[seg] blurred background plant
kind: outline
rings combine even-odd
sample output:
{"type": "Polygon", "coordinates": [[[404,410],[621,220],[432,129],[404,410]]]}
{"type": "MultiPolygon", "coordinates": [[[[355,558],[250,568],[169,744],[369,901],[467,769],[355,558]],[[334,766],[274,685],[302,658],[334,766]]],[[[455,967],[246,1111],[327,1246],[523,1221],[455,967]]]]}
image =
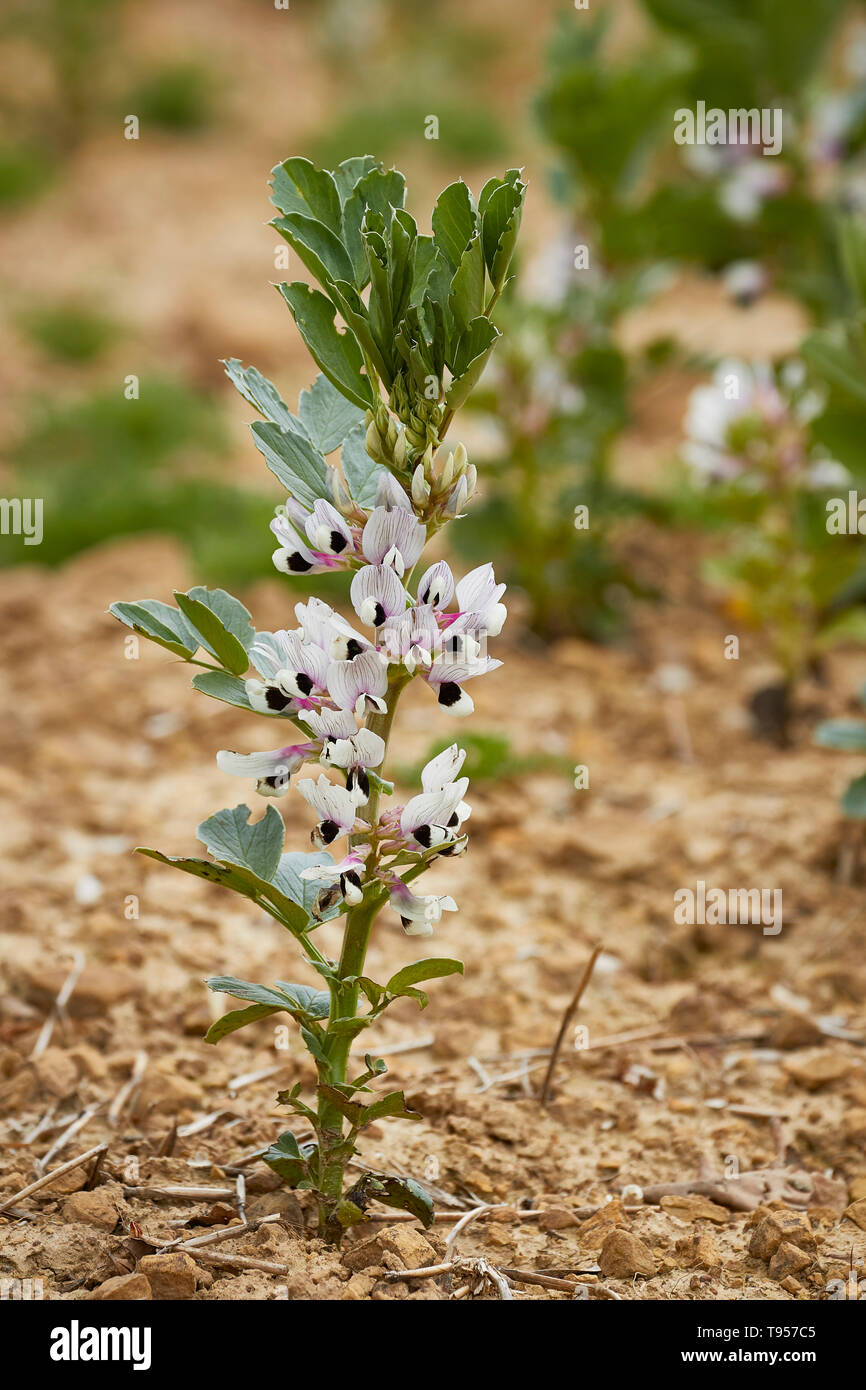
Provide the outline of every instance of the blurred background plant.
{"type": "MultiPolygon", "coordinates": [[[[835,719],[822,722],[815,731],[815,741],[818,746],[844,752],[866,754],[866,720],[835,719]]],[[[853,820],[866,821],[866,773],[861,773],[850,781],[840,799],[840,804],[845,815],[853,820]]],[[[866,706],[866,688],[860,694],[861,702],[866,706]]]]}
{"type": "MultiPolygon", "coordinates": [[[[505,551],[508,577],[528,598],[528,624],[544,639],[571,633],[604,640],[620,633],[632,599],[653,593],[628,560],[629,518],[703,527],[745,524],[743,505],[721,505],[717,493],[696,493],[677,478],[674,495],[656,486],[623,486],[615,471],[616,442],[633,417],[635,399],[660,371],[706,372],[713,356],[690,351],[661,332],[638,349],[624,345],[623,323],[688,264],[718,279],[731,302],[748,307],[770,290],[798,297],[816,324],[846,313],[851,300],[835,229],[840,210],[861,207],[866,196],[866,30],[856,30],[841,57],[832,51],[845,6],[718,1],[646,0],[625,41],[608,13],[576,23],[563,13],[551,43],[537,109],[542,130],[559,157],[551,180],[566,222],[536,266],[536,303],[513,301],[508,308],[524,329],[510,334],[508,353],[491,370],[474,403],[496,425],[486,469],[491,480],[482,515],[505,551]],[[674,111],[705,105],[783,109],[782,153],[769,159],[753,146],[677,145],[673,138],[674,111]],[[574,529],[574,508],[589,507],[588,529],[574,529]]],[[[789,672],[810,661],[801,622],[792,622],[793,596],[761,586],[759,557],[740,555],[740,587],[749,569],[762,611],[781,608],[770,622],[776,632],[775,654],[789,672]]],[[[828,405],[812,425],[815,440],[843,462],[856,450],[850,404],[828,405]],[[847,430],[847,447],[833,449],[847,430]]],[[[836,546],[810,567],[808,607],[815,611],[831,599],[834,581],[849,574],[836,546]]],[[[753,522],[759,504],[753,492],[748,501],[753,522]]]]}
{"type": "Polygon", "coordinates": [[[143,63],[125,37],[124,23],[127,0],[7,0],[0,15],[0,43],[14,69],[14,80],[0,82],[0,213],[44,191],[62,162],[90,136],[131,112],[160,130],[187,134],[207,126],[216,111],[216,76],[202,60],[187,56],[169,62],[143,63]]]}
{"type": "MultiPolygon", "coordinates": [[[[750,326],[762,303],[793,305],[810,332],[790,334],[783,350],[754,343],[783,396],[800,356],[822,404],[802,428],[807,458],[833,459],[858,475],[865,401],[850,360],[855,313],[836,234],[838,214],[866,206],[866,29],[852,5],[791,0],[622,0],[599,15],[545,0],[528,30],[525,15],[446,0],[294,1],[288,13],[234,0],[202,30],[200,0],[140,9],[123,0],[10,0],[0,24],[0,74],[20,79],[0,83],[0,209],[5,208],[8,311],[0,329],[13,380],[1,418],[5,486],[43,494],[64,516],[38,549],[2,545],[2,562],[56,563],[112,536],[164,530],[189,545],[197,579],[205,581],[223,516],[232,514],[230,583],[269,575],[265,528],[277,496],[262,495],[240,444],[245,416],[228,400],[217,358],[234,354],[255,360],[289,392],[304,386],[278,306],[253,318],[251,289],[273,275],[273,233],[248,229],[249,172],[297,147],[326,165],[367,149],[408,167],[418,186],[441,181],[441,164],[478,187],[502,159],[525,160],[532,183],[520,297],[507,286],[500,307],[507,338],[473,398],[471,456],[481,475],[472,527],[452,529],[458,562],[468,565],[495,552],[503,578],[523,595],[515,610],[537,639],[622,640],[636,601],[664,596],[664,563],[645,564],[647,545],[662,557],[678,532],[710,533],[715,583],[747,623],[765,623],[744,597],[752,572],[762,609],[774,606],[755,555],[736,558],[739,538],[762,504],[742,480],[698,488],[687,470],[668,467],[688,395],[730,354],[750,370],[750,326]],[[749,147],[676,145],[673,112],[698,102],[784,108],[784,149],[772,159],[749,147]],[[656,309],[685,274],[697,277],[742,324],[736,349],[715,348],[711,324],[697,348],[656,309]],[[64,222],[66,270],[45,265],[51,248],[26,258],[45,206],[64,222]],[[671,401],[665,437],[647,449],[646,400],[671,401]],[[128,371],[142,372],[141,400],[125,402],[121,384],[128,371]],[[124,142],[121,121],[131,111],[143,122],[140,142],[124,142]],[[164,181],[173,191],[165,225],[152,215],[164,181]],[[286,84],[303,66],[304,84],[286,84]]],[[[809,626],[851,632],[862,587],[853,543],[826,534],[820,515],[823,493],[796,490],[798,544],[811,555],[809,626]]],[[[814,646],[788,633],[785,648],[814,646]]]]}
{"type": "Polygon", "coordinates": [[[724,550],[705,561],[706,576],[726,595],[726,606],[732,617],[763,633],[780,681],[755,692],[751,706],[762,731],[785,742],[795,686],[807,672],[819,672],[822,657],[840,642],[866,639],[866,572],[859,532],[829,524],[834,502],[848,513],[848,494],[866,479],[866,341],[863,312],[866,293],[866,227],[850,214],[837,221],[837,257],[842,270],[844,313],[839,320],[806,336],[798,356],[776,363],[722,362],[710,383],[696,388],[689,398],[681,457],[692,474],[682,496],[703,492],[718,521],[731,528],[724,550]]]}

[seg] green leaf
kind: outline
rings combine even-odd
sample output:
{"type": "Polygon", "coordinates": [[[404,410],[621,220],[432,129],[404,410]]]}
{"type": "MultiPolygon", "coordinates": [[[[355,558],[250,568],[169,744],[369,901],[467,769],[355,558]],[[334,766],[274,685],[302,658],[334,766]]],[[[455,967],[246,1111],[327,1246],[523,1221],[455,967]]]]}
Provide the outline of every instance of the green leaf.
{"type": "Polygon", "coordinates": [[[350,493],[353,499],[363,507],[369,509],[374,507],[379,482],[387,472],[385,468],[371,459],[367,452],[365,440],[366,435],[365,426],[359,426],[348,436],[343,445],[341,456],[341,466],[350,493]]]}
{"type": "Polygon", "coordinates": [[[866,752],[866,721],[840,720],[829,720],[820,724],[815,732],[814,741],[818,746],[853,752],[866,752]]]}
{"type": "Polygon", "coordinates": [[[240,675],[249,668],[248,649],[256,634],[248,610],[235,598],[222,589],[209,590],[198,585],[187,593],[174,592],[180,610],[201,636],[203,646],[213,655],[234,675],[240,675]]]}
{"type": "Polygon", "coordinates": [[[362,1016],[363,1017],[337,1019],[329,1024],[329,1033],[332,1035],[354,1037],[369,1026],[373,1020],[362,1016]]]}
{"type": "Polygon", "coordinates": [[[416,239],[413,278],[410,295],[410,304],[417,305],[422,301],[430,276],[440,256],[432,237],[420,235],[416,239]]]}
{"type": "Polygon", "coordinates": [[[324,375],[320,374],[310,388],[302,392],[299,401],[299,415],[314,445],[323,456],[329,454],[341,446],[353,429],[363,422],[364,416],[358,407],[347,401],[324,375]]]}
{"type": "MultiPolygon", "coordinates": [[[[278,882],[272,883],[259,877],[250,869],[230,863],[219,863],[200,858],[167,856],[158,851],[141,847],[138,852],[159,862],[236,892],[261,906],[268,904],[279,913],[289,930],[296,934],[305,932],[319,923],[312,920],[307,909],[281,890],[278,882]]],[[[338,915],[341,909],[337,908],[322,919],[327,921],[330,915],[338,915]]]]}
{"type": "Polygon", "coordinates": [[[449,304],[457,326],[457,337],[465,331],[472,321],[483,314],[484,306],[485,268],[481,238],[479,234],[472,240],[464,253],[453,279],[449,304]]]}
{"type": "Polygon", "coordinates": [[[301,1017],[306,1022],[322,1020],[328,1017],[330,1005],[330,993],[307,985],[281,981],[277,981],[276,985],[291,1003],[293,1013],[301,1017]]]}
{"type": "Polygon", "coordinates": [[[341,202],[344,205],[353,192],[358,183],[363,177],[374,169],[379,167],[375,157],[368,155],[363,156],[351,157],[341,162],[333,172],[334,181],[337,187],[341,202]]]}
{"type": "Polygon", "coordinates": [[[318,168],[309,159],[293,156],[272,170],[273,179],[271,201],[284,215],[298,214],[317,220],[338,236],[342,230],[341,200],[335,180],[330,172],[318,168]]]}
{"type": "Polygon", "coordinates": [[[345,203],[343,210],[343,239],[352,261],[354,270],[353,281],[358,290],[363,289],[369,280],[369,270],[365,253],[361,230],[368,207],[388,223],[393,210],[403,207],[405,199],[405,180],[398,171],[373,167],[357,184],[345,203]]]}
{"type": "Polygon", "coordinates": [[[211,1025],[204,1037],[205,1043],[216,1044],[226,1036],[243,1028],[250,1024],[281,1010],[277,1006],[261,1003],[251,1004],[248,1008],[228,1012],[211,1025]]]}
{"type": "Polygon", "coordinates": [[[299,1145],[292,1132],[284,1132],[262,1155],[263,1161],[288,1184],[295,1188],[308,1188],[313,1185],[309,1175],[309,1163],[316,1150],[317,1144],[310,1142],[299,1145]]]}
{"type": "Polygon", "coordinates": [[[271,422],[255,422],[251,427],[254,440],[268,467],[280,482],[286,491],[304,506],[311,510],[317,498],[330,497],[325,460],[306,435],[292,430],[283,430],[271,422]]]}
{"type": "Polygon", "coordinates": [[[500,334],[493,324],[485,317],[479,316],[471,322],[460,338],[453,360],[453,378],[446,395],[446,403],[450,409],[456,409],[463,404],[479,380],[492,350],[500,334]]]}
{"type": "MultiPolygon", "coordinates": [[[[308,853],[293,851],[287,851],[281,855],[278,867],[272,878],[272,882],[282,895],[304,909],[305,914],[309,917],[314,902],[322,886],[321,881],[301,879],[300,875],[304,869],[333,863],[333,857],[326,851],[316,851],[308,853]]],[[[324,921],[340,914],[341,908],[335,907],[323,916],[324,921]]]]}
{"type": "Polygon", "coordinates": [[[477,231],[478,221],[470,190],[462,180],[447,186],[437,200],[432,216],[433,238],[437,248],[441,251],[452,271],[456,270],[470,241],[477,231]]]}
{"type": "Polygon", "coordinates": [[[135,852],[182,871],[230,889],[248,898],[255,900],[257,891],[254,880],[235,866],[227,866],[197,857],[182,857],[168,856],[159,851],[144,847],[138,847],[135,852]]]}
{"type": "Polygon", "coordinates": [[[279,991],[260,984],[239,979],[235,977],[217,977],[205,979],[206,986],[215,992],[228,994],[236,998],[245,999],[257,1004],[266,1005],[275,1012],[279,1011],[292,1012],[291,1002],[279,991]]]}
{"type": "Polygon", "coordinates": [[[504,183],[491,194],[482,218],[482,239],[485,262],[493,287],[499,291],[504,283],[517,241],[522,213],[523,197],[520,190],[507,183],[504,183]]]}
{"type": "Polygon", "coordinates": [[[118,602],[110,605],[109,612],[134,631],[172,652],[187,659],[194,655],[200,644],[199,634],[188,624],[178,609],[157,600],[143,600],[135,602],[118,602]]]}
{"type": "Polygon", "coordinates": [[[858,819],[866,819],[866,773],[853,780],[847,788],[841,800],[841,806],[846,815],[858,819]]]}
{"type": "Polygon", "coordinates": [[[309,1029],[302,1026],[300,1028],[301,1036],[307,1049],[315,1060],[326,1067],[330,1067],[330,1060],[325,1052],[319,1037],[309,1029]]]}
{"type": "Polygon", "coordinates": [[[374,1010],[378,1010],[378,1006],[386,994],[385,987],[379,984],[368,977],[362,976],[358,978],[358,984],[374,1010]]]}
{"type": "Polygon", "coordinates": [[[417,1112],[407,1108],[403,1091],[394,1091],[375,1101],[366,1107],[364,1111],[364,1125],[369,1124],[379,1119],[390,1118],[397,1118],[415,1120],[419,1120],[423,1117],[417,1112]]]}
{"type": "Polygon", "coordinates": [[[837,341],[828,333],[814,333],[805,339],[800,348],[801,354],[820,376],[830,383],[860,401],[866,401],[866,371],[864,365],[848,347],[837,341]]]}
{"type": "Polygon", "coordinates": [[[248,711],[252,709],[246,691],[244,682],[237,677],[221,671],[204,671],[196,674],[191,682],[194,688],[223,702],[248,711]]]}
{"type": "Polygon", "coordinates": [[[365,1111],[365,1106],[351,1100],[341,1091],[334,1086],[325,1083],[317,1085],[317,1092],[326,1099],[355,1127],[360,1127],[363,1123],[363,1118],[365,1111]]]}
{"type": "Polygon", "coordinates": [[[280,861],[285,831],[282,818],[274,806],[269,805],[264,817],[256,823],[249,823],[250,810],[244,803],[231,809],[223,809],[197,826],[196,834],[215,858],[250,869],[259,879],[272,880],[280,861]]]}
{"type": "Polygon", "coordinates": [[[433,1224],[435,1217],[433,1200],[423,1187],[412,1179],[393,1176],[365,1175],[368,1180],[365,1184],[365,1192],[389,1207],[410,1212],[427,1228],[433,1224]]]}
{"type": "Polygon", "coordinates": [[[399,995],[408,987],[429,979],[445,977],[456,973],[464,974],[463,962],[447,958],[428,958],[405,967],[392,976],[385,987],[388,994],[399,995]]]}
{"type": "Polygon", "coordinates": [[[281,429],[291,429],[297,425],[297,421],[271,382],[253,367],[244,368],[239,359],[228,359],[223,361],[226,374],[243,397],[266,418],[281,429]]]}
{"type": "Polygon", "coordinates": [[[363,372],[363,357],[357,341],[349,331],[338,332],[335,322],[335,307],[325,295],[300,281],[290,284],[280,284],[279,290],[288,305],[311,354],[322,372],[347,399],[363,410],[375,406],[375,398],[371,382],[363,372]]]}
{"type": "Polygon", "coordinates": [[[322,286],[327,289],[334,280],[354,280],[354,265],[340,238],[323,223],[315,219],[297,214],[292,214],[286,217],[274,219],[271,224],[290,245],[305,266],[322,286]]]}

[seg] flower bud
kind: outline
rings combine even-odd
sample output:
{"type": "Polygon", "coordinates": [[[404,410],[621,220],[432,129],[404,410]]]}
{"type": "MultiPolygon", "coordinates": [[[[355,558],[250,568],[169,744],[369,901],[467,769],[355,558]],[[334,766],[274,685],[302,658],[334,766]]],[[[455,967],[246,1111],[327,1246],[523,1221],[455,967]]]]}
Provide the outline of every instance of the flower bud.
{"type": "Polygon", "coordinates": [[[438,490],[444,492],[451,487],[454,477],[454,453],[450,451],[438,479],[438,490]]]}
{"type": "Polygon", "coordinates": [[[333,501],[338,511],[345,516],[350,515],[354,509],[353,501],[336,469],[328,464],[328,480],[333,501]]]}
{"type": "Polygon", "coordinates": [[[369,425],[366,432],[365,441],[366,450],[369,456],[375,461],[379,463],[384,463],[385,459],[385,454],[381,437],[375,419],[369,425]]]}
{"type": "Polygon", "coordinates": [[[415,469],[412,478],[411,490],[412,498],[416,505],[422,506],[428,501],[430,494],[430,484],[425,480],[423,463],[419,462],[415,469]]]}
{"type": "Polygon", "coordinates": [[[462,442],[457,444],[453,454],[454,466],[454,477],[460,477],[466,469],[468,462],[468,458],[466,450],[462,442]]]}
{"type": "Polygon", "coordinates": [[[405,430],[401,430],[398,435],[397,441],[393,450],[393,464],[401,470],[406,467],[408,451],[406,435],[405,430]]]}
{"type": "Polygon", "coordinates": [[[468,496],[468,489],[465,477],[461,477],[446,501],[442,510],[444,518],[453,519],[459,515],[466,503],[468,496]]]}
{"type": "Polygon", "coordinates": [[[474,495],[477,485],[477,470],[474,464],[469,464],[465,472],[464,476],[467,486],[467,500],[474,495]]]}

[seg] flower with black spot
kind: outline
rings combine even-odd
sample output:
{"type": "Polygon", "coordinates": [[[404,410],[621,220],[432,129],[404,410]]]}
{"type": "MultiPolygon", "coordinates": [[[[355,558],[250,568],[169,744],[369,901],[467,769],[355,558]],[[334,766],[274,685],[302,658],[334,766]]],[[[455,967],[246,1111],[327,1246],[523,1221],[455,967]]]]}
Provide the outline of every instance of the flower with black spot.
{"type": "Polygon", "coordinates": [[[358,818],[355,800],[347,789],[331,782],[323,773],[315,781],[310,778],[299,779],[296,783],[297,789],[318,816],[318,823],[311,836],[312,843],[318,848],[326,848],[341,836],[363,829],[369,829],[368,825],[358,818]]]}

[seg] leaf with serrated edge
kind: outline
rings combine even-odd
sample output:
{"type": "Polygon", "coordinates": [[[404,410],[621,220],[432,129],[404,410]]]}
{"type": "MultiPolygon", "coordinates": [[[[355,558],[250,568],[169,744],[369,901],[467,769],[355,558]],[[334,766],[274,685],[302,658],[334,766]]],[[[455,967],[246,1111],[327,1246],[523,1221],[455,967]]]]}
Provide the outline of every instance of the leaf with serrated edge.
{"type": "Polygon", "coordinates": [[[299,416],[316,448],[325,456],[341,446],[351,432],[363,422],[364,416],[359,407],[347,401],[324,374],[320,374],[310,388],[301,393],[299,403],[299,416]]]}
{"type": "Polygon", "coordinates": [[[243,398],[266,418],[282,429],[290,429],[298,423],[272,383],[253,367],[244,368],[239,359],[225,359],[223,363],[226,374],[243,398]]]}
{"type": "Polygon", "coordinates": [[[477,228],[477,216],[469,187],[461,180],[446,187],[438,198],[432,214],[432,225],[434,241],[454,271],[459,264],[465,251],[477,228]]]}
{"type": "Polygon", "coordinates": [[[332,232],[340,236],[342,225],[341,201],[335,179],[331,173],[316,166],[308,159],[298,156],[286,160],[272,170],[273,179],[271,201],[283,214],[300,214],[318,220],[332,232]]]}
{"type": "Polygon", "coordinates": [[[250,811],[245,803],[232,808],[221,810],[197,826],[197,836],[216,859],[247,868],[260,879],[272,880],[279,864],[286,830],[282,818],[274,806],[269,805],[264,817],[256,823],[249,823],[250,811]]]}

